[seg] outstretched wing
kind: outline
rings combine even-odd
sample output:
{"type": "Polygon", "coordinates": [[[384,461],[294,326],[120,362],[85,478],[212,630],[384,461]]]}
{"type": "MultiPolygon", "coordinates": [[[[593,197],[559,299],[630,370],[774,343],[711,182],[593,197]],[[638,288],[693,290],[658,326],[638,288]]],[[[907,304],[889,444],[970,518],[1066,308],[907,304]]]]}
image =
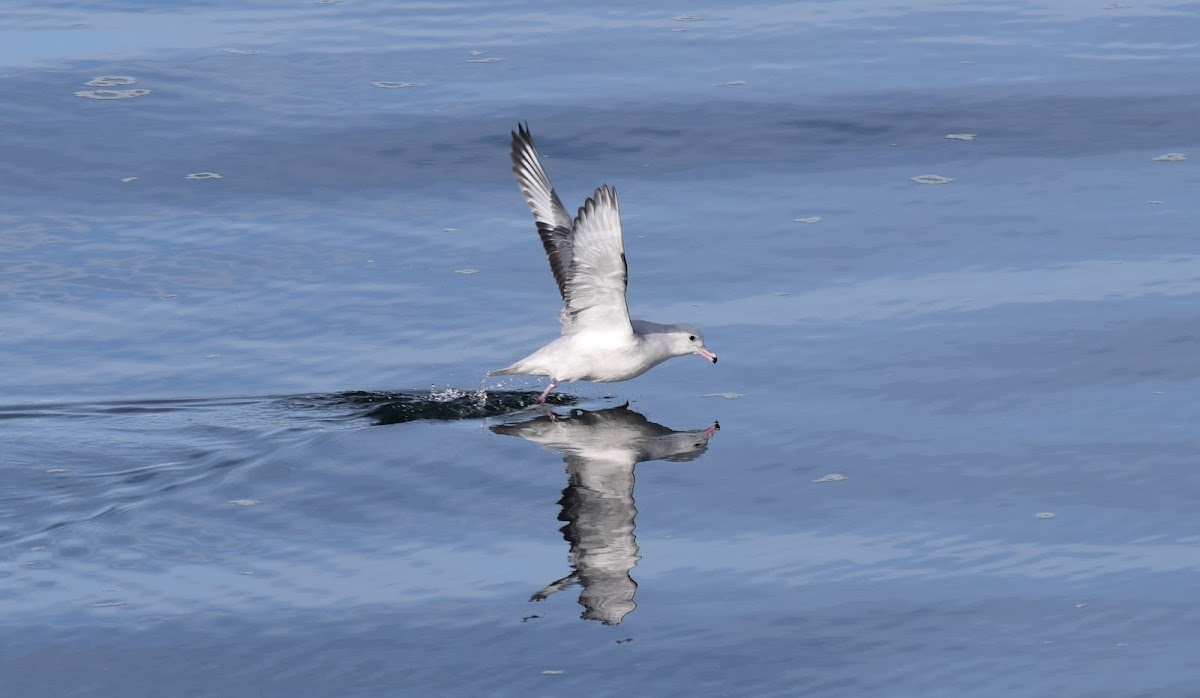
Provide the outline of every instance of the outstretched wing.
{"type": "Polygon", "coordinates": [[[572,231],[573,223],[552,186],[542,166],[527,125],[520,123],[518,131],[512,133],[512,167],[519,186],[533,214],[555,280],[565,303],[567,299],[567,285],[572,258],[572,231]]]}
{"type": "Polygon", "coordinates": [[[570,319],[570,325],[564,322],[563,334],[587,331],[605,331],[633,334],[626,302],[627,271],[619,209],[616,191],[604,185],[580,208],[572,229],[571,243],[572,255],[570,269],[564,288],[565,311],[570,319]]]}

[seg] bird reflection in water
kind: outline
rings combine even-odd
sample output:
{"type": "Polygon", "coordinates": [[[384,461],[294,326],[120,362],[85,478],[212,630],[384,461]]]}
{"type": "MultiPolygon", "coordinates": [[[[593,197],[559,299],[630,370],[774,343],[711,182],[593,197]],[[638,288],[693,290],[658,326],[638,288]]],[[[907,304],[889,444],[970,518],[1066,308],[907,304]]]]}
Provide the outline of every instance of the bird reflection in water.
{"type": "Polygon", "coordinates": [[[636,608],[634,597],[638,585],[629,574],[640,558],[635,533],[634,468],[638,463],[651,460],[690,461],[705,453],[710,438],[721,428],[716,423],[704,430],[676,431],[649,420],[626,405],[597,411],[573,410],[566,416],[549,414],[523,422],[491,426],[495,433],[522,437],[563,455],[569,480],[560,500],[561,511],[557,519],[566,523],[560,530],[569,544],[572,573],[548,585],[533,595],[530,601],[540,601],[577,583],[581,586],[579,602],[584,608],[581,618],[611,625],[620,624],[626,615],[636,608]]]}

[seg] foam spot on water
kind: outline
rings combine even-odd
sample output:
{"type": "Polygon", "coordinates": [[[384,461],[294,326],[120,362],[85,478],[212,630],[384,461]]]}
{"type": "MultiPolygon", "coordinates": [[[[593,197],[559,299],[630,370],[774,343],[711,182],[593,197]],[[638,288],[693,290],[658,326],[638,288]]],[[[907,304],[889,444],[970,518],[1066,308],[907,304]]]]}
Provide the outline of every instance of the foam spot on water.
{"type": "Polygon", "coordinates": [[[1187,159],[1186,155],[1182,153],[1172,152],[1173,153],[1168,153],[1158,156],[1152,158],[1153,161],[1168,162],[1176,162],[1183,161],[1187,159]]]}
{"type": "Polygon", "coordinates": [[[199,172],[185,175],[185,179],[190,180],[198,180],[221,179],[224,177],[218,173],[208,172],[199,172]]]}
{"type": "Polygon", "coordinates": [[[78,97],[99,100],[108,100],[127,99],[139,97],[147,95],[152,92],[148,89],[106,90],[94,90],[78,91],[73,94],[78,97]]]}
{"type": "Polygon", "coordinates": [[[743,80],[734,80],[726,82],[720,83],[719,82],[718,86],[742,86],[747,85],[747,81],[743,80]]]}
{"type": "Polygon", "coordinates": [[[1055,518],[1055,514],[1051,512],[1039,512],[1034,515],[1034,518],[1039,519],[1045,520],[1055,518]]]}
{"type": "Polygon", "coordinates": [[[948,134],[943,138],[947,139],[965,141],[972,141],[976,138],[976,134],[966,133],[956,133],[954,134],[948,134]]]}
{"type": "Polygon", "coordinates": [[[477,56],[482,55],[487,52],[486,51],[478,50],[470,50],[466,53],[471,56],[477,56]]]}
{"type": "Polygon", "coordinates": [[[466,62],[471,63],[484,64],[493,63],[497,63],[503,61],[504,59],[500,57],[488,57],[484,58],[471,59],[466,62]]]}
{"type": "Polygon", "coordinates": [[[385,89],[401,89],[419,87],[425,86],[425,83],[415,82],[374,81],[369,84],[375,87],[385,89]]]}
{"type": "Polygon", "coordinates": [[[939,185],[949,183],[955,181],[955,179],[933,174],[927,174],[911,177],[910,179],[918,184],[931,185],[939,185]]]}
{"type": "Polygon", "coordinates": [[[473,275],[479,273],[480,271],[479,269],[471,268],[461,268],[455,270],[455,273],[461,275],[473,275]]]}
{"type": "Polygon", "coordinates": [[[552,676],[563,675],[565,672],[561,670],[544,670],[541,674],[552,676]]]}
{"type": "Polygon", "coordinates": [[[258,55],[262,53],[261,51],[252,49],[222,49],[222,52],[233,55],[258,55]]]}
{"type": "Polygon", "coordinates": [[[84,84],[92,87],[113,87],[133,85],[137,82],[136,78],[129,76],[98,76],[84,84]]]}
{"type": "Polygon", "coordinates": [[[454,227],[446,227],[441,229],[442,232],[450,233],[459,231],[459,229],[454,227]]]}
{"type": "Polygon", "coordinates": [[[1165,201],[1159,200],[1149,200],[1147,203],[1155,205],[1162,205],[1166,203],[1165,201]]]}
{"type": "Polygon", "coordinates": [[[253,507],[259,505],[261,501],[254,499],[237,499],[233,500],[230,500],[229,503],[239,507],[253,507]]]}
{"type": "Polygon", "coordinates": [[[836,473],[832,473],[813,480],[810,482],[817,483],[827,483],[844,481],[848,479],[846,476],[836,473]]]}
{"type": "Polygon", "coordinates": [[[809,224],[813,224],[818,223],[822,221],[822,216],[809,216],[811,217],[795,218],[794,222],[809,224]]]}
{"type": "Polygon", "coordinates": [[[740,399],[741,395],[733,392],[725,392],[721,393],[712,393],[701,395],[702,398],[720,398],[728,400],[733,400],[740,399]]]}
{"type": "Polygon", "coordinates": [[[674,21],[681,22],[694,22],[703,20],[704,18],[700,16],[692,15],[681,15],[673,18],[674,21]]]}
{"type": "Polygon", "coordinates": [[[121,182],[124,183],[129,183],[137,180],[139,178],[135,176],[131,176],[129,177],[125,177],[121,178],[121,182]]]}

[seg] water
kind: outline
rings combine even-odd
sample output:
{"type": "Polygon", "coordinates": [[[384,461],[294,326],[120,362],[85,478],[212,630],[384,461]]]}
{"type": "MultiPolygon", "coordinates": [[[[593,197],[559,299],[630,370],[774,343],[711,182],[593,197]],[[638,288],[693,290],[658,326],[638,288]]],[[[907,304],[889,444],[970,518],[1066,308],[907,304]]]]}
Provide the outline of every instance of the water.
{"type": "Polygon", "coordinates": [[[260,2],[10,4],[0,11],[0,451],[0,681],[5,696],[787,695],[1191,695],[1200,529],[1195,522],[1200,268],[1196,230],[1198,10],[1192,4],[1079,2],[895,4],[864,2],[678,6],[260,2]],[[699,324],[721,364],[678,358],[627,384],[564,386],[553,420],[531,403],[537,381],[482,379],[556,335],[557,294],[508,166],[508,131],[527,119],[561,197],[573,209],[603,181],[621,190],[634,317],[699,324]],[[122,100],[75,96],[99,89],[151,91],[122,100]],[[87,85],[99,76],[134,77],[134,84],[87,85]]]}

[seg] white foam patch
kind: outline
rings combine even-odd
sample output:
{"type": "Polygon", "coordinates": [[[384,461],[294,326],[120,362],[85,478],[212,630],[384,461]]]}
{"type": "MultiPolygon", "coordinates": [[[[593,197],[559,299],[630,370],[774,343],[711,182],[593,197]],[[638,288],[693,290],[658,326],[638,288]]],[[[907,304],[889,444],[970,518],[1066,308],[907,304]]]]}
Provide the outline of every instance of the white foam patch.
{"type": "Polygon", "coordinates": [[[504,59],[500,57],[488,57],[484,58],[471,59],[466,62],[472,63],[483,64],[497,63],[503,61],[504,59]]]}
{"type": "Polygon", "coordinates": [[[261,501],[254,499],[236,499],[229,502],[229,503],[239,507],[253,507],[259,505],[261,501]]]}
{"type": "Polygon", "coordinates": [[[151,93],[151,90],[147,89],[107,90],[102,88],[101,90],[94,90],[78,91],[73,94],[77,97],[99,100],[108,100],[127,99],[145,96],[151,93]]]}
{"type": "Polygon", "coordinates": [[[1055,514],[1051,512],[1039,512],[1034,515],[1035,518],[1044,520],[1051,519],[1055,518],[1055,514]]]}
{"type": "Polygon", "coordinates": [[[965,141],[971,141],[975,140],[977,134],[963,133],[956,133],[954,134],[948,134],[943,138],[947,139],[965,141]]]}
{"type": "Polygon", "coordinates": [[[135,176],[131,176],[129,177],[125,177],[121,178],[121,182],[124,183],[129,183],[135,181],[140,178],[135,176]]]}
{"type": "Polygon", "coordinates": [[[934,174],[926,174],[912,177],[910,179],[918,184],[931,185],[937,185],[946,184],[954,181],[956,179],[934,174]]]}
{"type": "Polygon", "coordinates": [[[220,174],[211,172],[200,172],[196,173],[186,174],[185,179],[192,180],[198,180],[221,179],[224,177],[220,174]]]}
{"type": "Polygon", "coordinates": [[[233,55],[258,55],[262,53],[261,51],[252,49],[222,49],[222,52],[233,55]]]}
{"type": "Polygon", "coordinates": [[[837,473],[832,473],[813,480],[810,482],[817,483],[821,483],[840,482],[849,479],[845,476],[837,473]]]}
{"type": "Polygon", "coordinates": [[[1176,162],[1183,161],[1187,159],[1186,155],[1182,153],[1173,152],[1157,156],[1152,158],[1153,161],[1168,162],[1176,162]]]}
{"type": "Polygon", "coordinates": [[[726,82],[720,83],[719,82],[718,86],[742,86],[747,85],[747,81],[743,80],[734,80],[726,82]]]}
{"type": "Polygon", "coordinates": [[[818,223],[822,221],[822,216],[809,216],[811,217],[795,218],[794,222],[809,224],[814,224],[818,223]]]}
{"type": "Polygon", "coordinates": [[[387,89],[400,89],[420,87],[425,86],[425,83],[415,82],[378,81],[372,81],[371,85],[378,88],[387,89]]]}
{"type": "Polygon", "coordinates": [[[701,395],[702,398],[719,398],[729,400],[733,400],[740,399],[741,395],[739,393],[729,392],[724,392],[722,393],[712,393],[701,395]]]}
{"type": "Polygon", "coordinates": [[[128,76],[98,76],[84,84],[93,87],[117,87],[135,84],[137,81],[134,77],[128,76]]]}
{"type": "Polygon", "coordinates": [[[473,275],[479,273],[480,271],[479,269],[471,268],[461,268],[455,270],[455,273],[461,275],[473,275]]]}

